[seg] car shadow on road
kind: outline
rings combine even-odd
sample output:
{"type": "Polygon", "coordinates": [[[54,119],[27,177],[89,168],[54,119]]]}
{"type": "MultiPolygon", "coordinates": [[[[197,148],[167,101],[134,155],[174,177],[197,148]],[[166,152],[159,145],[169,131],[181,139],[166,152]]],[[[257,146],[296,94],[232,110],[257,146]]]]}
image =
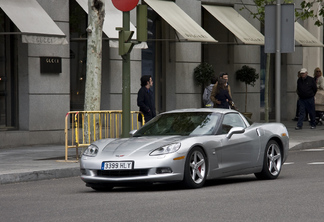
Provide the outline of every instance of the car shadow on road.
{"type": "Polygon", "coordinates": [[[239,176],[229,177],[225,178],[217,179],[206,181],[205,187],[215,186],[226,185],[232,184],[243,183],[255,181],[259,181],[258,180],[255,176],[251,175],[247,175],[243,176],[239,176]]]}
{"type": "MultiPolygon", "coordinates": [[[[112,189],[113,190],[101,191],[89,190],[89,192],[109,192],[116,193],[137,192],[157,192],[170,191],[191,190],[185,187],[181,184],[183,183],[180,182],[176,183],[156,183],[154,184],[150,183],[146,183],[132,184],[129,186],[117,186],[112,189]]],[[[218,179],[210,180],[206,181],[205,185],[201,188],[199,189],[203,189],[209,187],[215,187],[225,185],[250,182],[257,181],[259,181],[253,176],[245,175],[247,176],[238,176],[218,179]]]]}

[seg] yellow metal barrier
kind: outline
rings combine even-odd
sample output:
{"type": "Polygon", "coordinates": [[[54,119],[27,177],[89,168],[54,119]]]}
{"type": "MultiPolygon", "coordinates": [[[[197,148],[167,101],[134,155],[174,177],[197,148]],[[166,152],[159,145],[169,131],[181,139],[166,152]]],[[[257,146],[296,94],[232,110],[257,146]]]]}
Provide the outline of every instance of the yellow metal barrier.
{"type": "MultiPolygon", "coordinates": [[[[79,154],[78,149],[80,147],[84,147],[88,146],[92,142],[100,139],[109,138],[119,138],[122,132],[122,110],[114,110],[110,111],[71,111],[66,114],[65,121],[65,161],[68,161],[68,148],[76,148],[76,161],[78,161],[79,154]]],[[[131,111],[131,130],[137,129],[141,126],[138,120],[139,114],[142,119],[143,124],[145,123],[144,116],[140,111],[131,111]]]]}

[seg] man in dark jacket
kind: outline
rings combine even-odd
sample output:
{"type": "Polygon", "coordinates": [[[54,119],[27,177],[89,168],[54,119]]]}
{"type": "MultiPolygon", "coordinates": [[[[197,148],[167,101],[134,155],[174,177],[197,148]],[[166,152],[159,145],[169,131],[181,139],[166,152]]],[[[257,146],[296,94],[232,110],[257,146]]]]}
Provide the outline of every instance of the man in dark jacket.
{"type": "MultiPolygon", "coordinates": [[[[150,89],[153,85],[153,81],[151,76],[149,75],[145,75],[141,77],[141,87],[139,91],[138,92],[137,105],[139,106],[140,110],[144,115],[145,123],[146,123],[154,117],[156,116],[155,105],[154,100],[153,93],[150,89]]],[[[142,119],[140,115],[138,119],[142,123],[142,119]]]]}
{"type": "Polygon", "coordinates": [[[302,129],[303,123],[303,119],[304,121],[306,111],[308,111],[310,118],[311,129],[315,129],[316,128],[315,117],[315,102],[314,97],[317,91],[317,86],[315,81],[313,77],[308,76],[308,74],[307,69],[303,68],[300,71],[300,76],[297,81],[297,93],[299,97],[299,105],[300,113],[297,125],[298,126],[294,129],[298,130],[302,129]]]}

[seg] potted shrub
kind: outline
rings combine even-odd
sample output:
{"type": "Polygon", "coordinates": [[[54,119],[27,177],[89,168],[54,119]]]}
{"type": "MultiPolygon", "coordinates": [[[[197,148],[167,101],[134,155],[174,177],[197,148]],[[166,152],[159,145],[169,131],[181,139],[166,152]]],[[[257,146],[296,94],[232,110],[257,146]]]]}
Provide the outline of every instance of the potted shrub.
{"type": "MultiPolygon", "coordinates": [[[[214,77],[214,71],[213,66],[205,62],[204,62],[200,64],[194,69],[194,76],[195,80],[199,83],[197,84],[202,86],[201,89],[202,95],[206,86],[206,83],[209,83],[212,77],[214,77]]],[[[203,100],[202,102],[202,108],[203,106],[203,100]]]]}
{"type": "Polygon", "coordinates": [[[247,113],[247,86],[250,85],[254,87],[256,81],[259,77],[259,75],[260,74],[256,73],[256,69],[253,68],[246,65],[245,64],[242,68],[236,71],[236,79],[240,81],[245,83],[245,107],[243,115],[247,116],[247,117],[251,118],[252,114],[253,113],[247,113]]]}
{"type": "Polygon", "coordinates": [[[204,90],[204,87],[207,82],[209,83],[212,77],[214,77],[214,71],[213,66],[205,62],[203,62],[194,69],[194,76],[199,85],[202,85],[204,90]]]}

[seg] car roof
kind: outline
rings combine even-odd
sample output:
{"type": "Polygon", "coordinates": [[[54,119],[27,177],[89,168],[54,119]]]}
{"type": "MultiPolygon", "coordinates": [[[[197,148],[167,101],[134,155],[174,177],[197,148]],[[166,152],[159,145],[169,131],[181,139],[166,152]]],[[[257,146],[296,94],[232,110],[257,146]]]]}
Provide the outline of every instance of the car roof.
{"type": "Polygon", "coordinates": [[[238,113],[236,110],[229,109],[215,108],[190,108],[188,109],[178,109],[170,111],[164,112],[165,113],[175,113],[192,112],[207,112],[220,113],[222,114],[235,112],[238,113]]]}

